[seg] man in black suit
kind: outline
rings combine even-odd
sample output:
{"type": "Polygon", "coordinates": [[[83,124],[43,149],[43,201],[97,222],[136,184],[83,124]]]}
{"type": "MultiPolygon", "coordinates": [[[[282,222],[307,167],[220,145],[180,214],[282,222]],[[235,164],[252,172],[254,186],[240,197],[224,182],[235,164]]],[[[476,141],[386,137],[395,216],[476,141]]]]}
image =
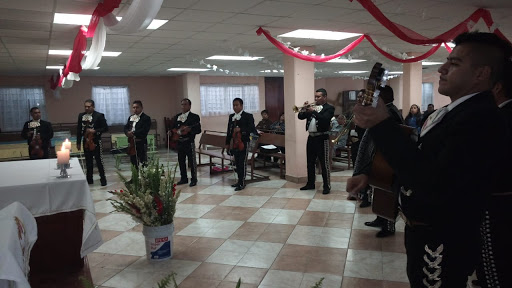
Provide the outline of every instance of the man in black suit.
{"type": "MultiPolygon", "coordinates": [[[[376,151],[374,143],[367,128],[362,139],[361,140],[356,162],[354,168],[353,176],[347,182],[347,191],[353,195],[360,192],[362,201],[360,207],[364,208],[365,207],[370,206],[371,196],[370,194],[371,188],[368,183],[374,158],[376,151]],[[363,187],[361,191],[354,190],[355,185],[363,187]]],[[[393,89],[389,86],[379,87],[379,97],[386,105],[390,117],[396,124],[404,124],[404,120],[397,107],[393,104],[394,98],[393,89]]],[[[367,226],[374,227],[379,227],[382,229],[375,236],[379,238],[386,237],[395,234],[395,221],[388,220],[382,217],[378,216],[375,220],[363,223],[367,226]]]]}
{"type": "MultiPolygon", "coordinates": [[[[497,287],[512,287],[512,276],[510,273],[510,260],[512,257],[512,236],[510,232],[510,219],[512,219],[512,213],[510,209],[512,206],[512,198],[509,181],[510,173],[510,169],[502,168],[496,176],[496,187],[492,194],[481,230],[482,242],[483,246],[480,265],[476,269],[478,280],[473,280],[473,284],[484,288],[497,287]]],[[[503,121],[508,122],[508,133],[512,134],[512,62],[508,61],[500,81],[494,87],[493,92],[495,101],[504,117],[503,121]]],[[[503,158],[502,163],[512,163],[512,157],[507,158],[503,158]]],[[[512,145],[509,141],[508,148],[512,145]]]]}
{"type": "Polygon", "coordinates": [[[36,159],[49,159],[49,150],[51,146],[51,140],[53,137],[53,131],[51,123],[47,121],[41,120],[41,113],[39,107],[33,107],[30,109],[30,113],[33,120],[25,122],[23,129],[21,134],[22,138],[26,139],[29,146],[29,155],[31,160],[36,159]],[[43,155],[38,155],[37,151],[42,151],[43,155]],[[39,139],[41,143],[39,147],[39,139]],[[35,139],[34,143],[31,142],[35,139]]]}
{"type": "Polygon", "coordinates": [[[143,112],[143,106],[141,100],[135,100],[132,104],[132,109],[134,114],[129,117],[127,123],[124,128],[124,132],[127,137],[133,137],[133,142],[135,146],[135,155],[130,155],[130,160],[132,165],[138,169],[140,162],[143,165],[145,165],[147,161],[147,136],[150,130],[151,126],[151,119],[148,115],[143,112]]]}
{"type": "Polygon", "coordinates": [[[79,114],[77,126],[77,148],[80,152],[82,142],[84,145],[84,154],[86,161],[87,173],[86,177],[89,184],[93,184],[93,158],[95,158],[100,177],[101,186],[106,186],[107,184],[104,168],[102,153],[102,144],[101,137],[102,133],[108,131],[108,126],[104,114],[95,111],[95,104],[92,99],[88,99],[84,103],[85,112],[79,114]],[[92,142],[88,142],[89,137],[92,137],[92,142]]]}
{"type": "Polygon", "coordinates": [[[417,143],[412,141],[389,116],[381,100],[375,108],[358,105],[354,110],[356,124],[369,129],[370,134],[399,179],[400,186],[400,205],[405,224],[405,242],[407,257],[407,273],[412,288],[421,287],[459,288],[466,287],[468,276],[472,274],[480,252],[480,228],[495,178],[502,166],[503,153],[509,153],[505,123],[500,116],[491,91],[511,54],[510,44],[491,33],[472,32],[459,35],[454,40],[456,46],[440,68],[439,93],[450,97],[452,103],[431,114],[424,125],[417,143]],[[490,136],[484,141],[476,141],[474,136],[483,131],[490,136]],[[485,157],[474,157],[476,151],[485,151],[485,157]]]}
{"type": "Polygon", "coordinates": [[[181,178],[177,185],[185,184],[188,183],[186,159],[187,157],[191,172],[191,181],[189,186],[192,187],[197,185],[197,169],[195,147],[195,136],[201,133],[200,117],[197,114],[190,112],[191,106],[191,101],[186,98],[181,100],[182,113],[177,114],[174,119],[174,124],[172,128],[176,130],[179,137],[177,141],[178,159],[181,174],[181,178]]]}
{"type": "Polygon", "coordinates": [[[244,111],[243,110],[243,101],[240,97],[233,100],[233,109],[235,113],[229,115],[227,128],[226,147],[235,158],[235,165],[238,178],[238,182],[232,185],[235,189],[235,191],[239,191],[245,189],[245,183],[247,163],[248,147],[250,140],[251,133],[259,134],[258,133],[255,127],[253,115],[244,111]],[[238,141],[242,141],[243,149],[241,149],[235,145],[231,146],[233,140],[233,144],[238,141]]]}
{"type": "Polygon", "coordinates": [[[298,119],[302,120],[307,119],[306,124],[306,129],[309,133],[307,144],[307,164],[308,180],[306,185],[299,190],[315,190],[315,164],[318,158],[322,169],[323,185],[323,194],[329,194],[331,189],[330,182],[329,136],[330,124],[331,119],[334,115],[335,110],[333,106],[327,103],[327,91],[322,88],[315,91],[315,106],[308,106],[308,102],[303,103],[306,108],[303,108],[298,114],[298,119]]]}

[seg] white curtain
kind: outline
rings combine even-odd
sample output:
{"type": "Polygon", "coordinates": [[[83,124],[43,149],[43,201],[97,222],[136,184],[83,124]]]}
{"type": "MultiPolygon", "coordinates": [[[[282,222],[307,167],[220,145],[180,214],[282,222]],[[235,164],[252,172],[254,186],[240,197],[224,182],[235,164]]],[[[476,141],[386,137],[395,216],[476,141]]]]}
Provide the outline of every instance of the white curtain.
{"type": "Polygon", "coordinates": [[[232,104],[233,98],[241,98],[244,102],[244,111],[251,113],[259,112],[259,92],[258,85],[232,85],[225,84],[221,85],[200,85],[201,107],[201,112],[202,116],[212,116],[227,115],[234,113],[232,104]]]}
{"type": "Polygon", "coordinates": [[[31,119],[30,114],[30,108],[38,106],[43,120],[47,120],[45,108],[44,90],[43,87],[4,87],[0,89],[0,127],[2,132],[17,131],[21,131],[25,122],[31,119]]]}
{"type": "Polygon", "coordinates": [[[104,113],[108,124],[111,125],[126,124],[127,119],[130,115],[129,92],[128,87],[124,86],[93,86],[92,91],[92,98],[95,102],[95,110],[99,112],[104,113]]]}
{"type": "Polygon", "coordinates": [[[429,104],[433,104],[433,83],[422,83],[422,99],[421,108],[423,114],[427,109],[429,104]]]}

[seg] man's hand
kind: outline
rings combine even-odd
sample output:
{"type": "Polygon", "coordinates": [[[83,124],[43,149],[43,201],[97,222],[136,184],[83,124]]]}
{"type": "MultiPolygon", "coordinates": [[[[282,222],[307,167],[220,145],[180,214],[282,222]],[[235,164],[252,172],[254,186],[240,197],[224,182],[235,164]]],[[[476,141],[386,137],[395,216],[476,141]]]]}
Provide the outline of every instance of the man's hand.
{"type": "Polygon", "coordinates": [[[29,130],[27,134],[28,137],[33,137],[31,136],[35,133],[33,132],[35,131],[29,130]]]}
{"type": "Polygon", "coordinates": [[[259,135],[263,135],[265,133],[263,131],[257,130],[257,131],[259,135]]]}
{"type": "Polygon", "coordinates": [[[76,146],[78,151],[81,151],[81,143],[77,143],[77,145],[76,146]]]}
{"type": "Polygon", "coordinates": [[[90,128],[89,127],[86,131],[87,133],[91,133],[95,134],[96,132],[94,129],[90,128]]]}
{"type": "Polygon", "coordinates": [[[234,132],[240,132],[240,128],[239,127],[235,127],[237,128],[234,128],[234,132]]]}
{"type": "Polygon", "coordinates": [[[368,176],[364,174],[359,174],[361,175],[354,176],[348,179],[347,182],[346,191],[351,195],[355,196],[358,192],[362,190],[367,186],[369,181],[368,176]]]}
{"type": "Polygon", "coordinates": [[[367,106],[362,106],[361,104],[357,104],[354,108],[353,112],[355,113],[354,121],[357,126],[367,129],[372,127],[376,125],[384,120],[390,116],[385,105],[383,101],[379,98],[377,103],[377,107],[367,106]]]}
{"type": "Polygon", "coordinates": [[[306,110],[308,111],[306,112],[311,112],[315,111],[315,108],[313,106],[309,106],[306,110]]]}
{"type": "Polygon", "coordinates": [[[129,137],[133,137],[134,135],[132,131],[130,131],[125,134],[129,137]]]}

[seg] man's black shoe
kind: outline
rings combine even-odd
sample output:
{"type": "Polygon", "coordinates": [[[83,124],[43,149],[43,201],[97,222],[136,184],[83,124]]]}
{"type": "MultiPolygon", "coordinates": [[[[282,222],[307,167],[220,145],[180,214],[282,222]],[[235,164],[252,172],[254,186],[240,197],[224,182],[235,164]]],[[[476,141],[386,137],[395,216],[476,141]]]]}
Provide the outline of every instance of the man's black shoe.
{"type": "Polygon", "coordinates": [[[180,180],[177,184],[177,185],[181,185],[186,184],[188,183],[188,179],[184,179],[180,180]]]}
{"type": "Polygon", "coordinates": [[[94,181],[91,179],[87,179],[88,184],[94,184],[94,181]]]}
{"type": "Polygon", "coordinates": [[[239,186],[239,185],[237,182],[236,184],[232,184],[231,187],[235,188],[239,186]]]}
{"type": "Polygon", "coordinates": [[[100,179],[101,186],[106,186],[107,184],[107,183],[106,179],[102,179],[101,181],[100,179]]]}
{"type": "Polygon", "coordinates": [[[374,220],[369,222],[365,222],[364,225],[371,227],[381,227],[385,224],[378,218],[374,220]]]}
{"type": "Polygon", "coordinates": [[[315,186],[313,185],[308,185],[301,187],[300,190],[315,190],[315,186]]]}
{"type": "Polygon", "coordinates": [[[246,187],[244,186],[239,185],[233,190],[238,191],[240,191],[244,189],[246,187]]]}
{"type": "Polygon", "coordinates": [[[377,238],[381,238],[393,235],[395,234],[395,231],[391,231],[386,229],[387,230],[382,230],[377,233],[376,236],[377,238]]]}
{"type": "Polygon", "coordinates": [[[359,207],[361,208],[365,208],[371,206],[371,202],[370,202],[366,199],[362,199],[364,200],[360,203],[359,207]]]}
{"type": "Polygon", "coordinates": [[[330,193],[330,189],[323,189],[323,190],[322,194],[326,195],[324,194],[329,194],[330,193]]]}
{"type": "Polygon", "coordinates": [[[191,187],[193,187],[197,185],[197,181],[190,181],[192,182],[188,185],[191,187]]]}

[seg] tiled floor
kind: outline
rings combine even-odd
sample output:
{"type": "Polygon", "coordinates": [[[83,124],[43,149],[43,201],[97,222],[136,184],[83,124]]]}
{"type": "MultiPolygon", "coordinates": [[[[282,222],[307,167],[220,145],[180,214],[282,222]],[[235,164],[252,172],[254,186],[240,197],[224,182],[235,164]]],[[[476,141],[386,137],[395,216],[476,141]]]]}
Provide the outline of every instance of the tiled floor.
{"type": "MultiPolygon", "coordinates": [[[[323,276],[323,288],[394,288],[409,287],[405,273],[405,250],[403,244],[404,222],[398,222],[396,235],[388,238],[375,238],[376,229],[364,226],[363,222],[375,219],[369,208],[360,209],[355,201],[346,201],[346,180],[351,174],[352,170],[332,173],[332,193],[324,196],[320,191],[301,191],[297,189],[302,185],[280,180],[278,168],[265,172],[272,180],[249,184],[246,189],[236,192],[230,186],[234,181],[233,173],[228,173],[209,175],[208,167],[200,167],[197,187],[180,186],[182,193],[177,208],[172,260],[150,264],[146,259],[142,226],[125,214],[111,213],[113,209],[106,200],[111,196],[106,190],[122,188],[115,170],[113,157],[107,155],[105,161],[109,186],[101,188],[97,174],[91,188],[99,224],[105,243],[88,257],[94,282],[98,287],[155,287],[158,281],[173,271],[177,273],[176,279],[180,287],[235,287],[238,279],[242,277],[243,287],[291,287],[310,288],[323,276]]],[[[160,151],[161,161],[175,163],[178,157],[172,152],[160,151]]],[[[129,176],[128,162],[126,158],[120,168],[123,175],[129,176]]]]}

